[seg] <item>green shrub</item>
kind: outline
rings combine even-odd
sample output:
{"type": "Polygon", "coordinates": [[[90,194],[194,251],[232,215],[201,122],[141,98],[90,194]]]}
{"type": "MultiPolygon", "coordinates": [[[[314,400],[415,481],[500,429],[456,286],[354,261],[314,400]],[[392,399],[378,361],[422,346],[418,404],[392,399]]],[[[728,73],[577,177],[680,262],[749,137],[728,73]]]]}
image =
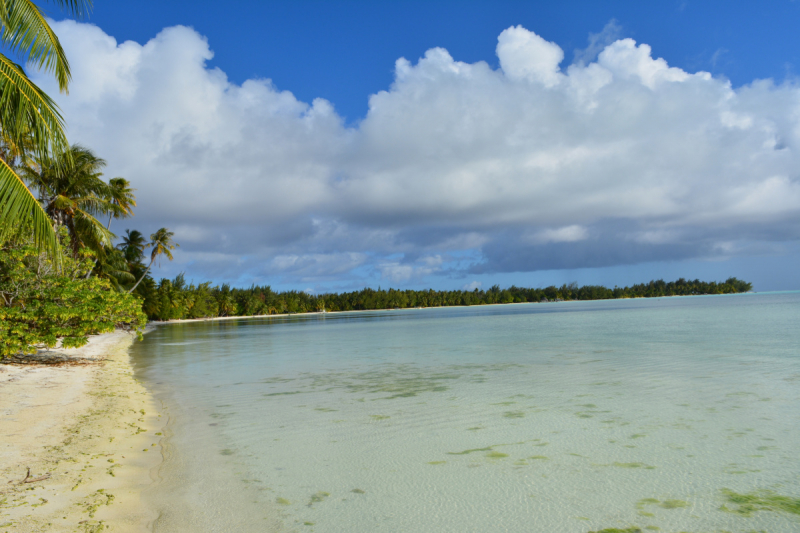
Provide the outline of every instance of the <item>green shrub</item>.
{"type": "Polygon", "coordinates": [[[95,264],[87,253],[75,259],[65,251],[70,248],[64,244],[60,270],[56,268],[53,262],[38,253],[32,243],[15,240],[0,245],[0,359],[13,354],[35,352],[37,348],[54,347],[60,339],[63,347],[79,347],[87,344],[89,335],[113,331],[117,326],[142,332],[147,320],[141,309],[141,301],[134,296],[117,291],[107,280],[95,277],[85,278],[95,264]]]}

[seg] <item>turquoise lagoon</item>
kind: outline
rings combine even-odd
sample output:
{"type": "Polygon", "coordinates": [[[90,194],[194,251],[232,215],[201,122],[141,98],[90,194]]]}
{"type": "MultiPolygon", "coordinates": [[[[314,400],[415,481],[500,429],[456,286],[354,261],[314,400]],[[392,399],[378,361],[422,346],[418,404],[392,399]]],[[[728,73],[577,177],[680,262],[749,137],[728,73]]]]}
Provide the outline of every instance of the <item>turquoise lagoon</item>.
{"type": "Polygon", "coordinates": [[[730,502],[730,493],[800,498],[800,299],[798,293],[757,294],[366,312],[172,324],[158,327],[131,348],[137,373],[162,403],[169,419],[164,438],[165,460],[148,498],[161,511],[155,531],[318,532],[584,532],[629,527],[668,532],[800,532],[800,517],[786,508],[730,502]]]}

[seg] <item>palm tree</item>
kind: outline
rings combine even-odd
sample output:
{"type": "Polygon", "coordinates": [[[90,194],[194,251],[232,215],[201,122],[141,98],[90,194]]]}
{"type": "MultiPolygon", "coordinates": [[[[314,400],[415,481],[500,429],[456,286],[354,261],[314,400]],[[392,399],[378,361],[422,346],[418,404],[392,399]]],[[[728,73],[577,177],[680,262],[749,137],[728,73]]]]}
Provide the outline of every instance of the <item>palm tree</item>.
{"type": "MultiPolygon", "coordinates": [[[[23,147],[28,141],[34,152],[40,154],[60,154],[68,150],[63,119],[54,101],[30,80],[21,66],[0,52],[0,131],[9,144],[15,147],[23,147]]],[[[58,39],[40,8],[30,0],[0,0],[0,46],[19,57],[22,62],[53,73],[62,92],[67,92],[71,76],[68,61],[58,39]]],[[[30,222],[35,245],[41,250],[47,251],[57,259],[59,246],[55,232],[43,208],[7,160],[0,157],[0,240],[30,222]]],[[[91,6],[91,0],[54,0],[77,18],[87,14],[91,6]]]]}
{"type": "Polygon", "coordinates": [[[104,246],[110,246],[113,235],[97,220],[96,216],[109,213],[113,214],[119,212],[119,208],[107,198],[112,198],[109,185],[101,179],[102,169],[106,164],[104,160],[94,155],[90,150],[74,144],[68,152],[54,158],[40,156],[34,159],[35,165],[23,167],[20,172],[33,189],[38,191],[39,199],[45,211],[53,221],[56,229],[62,225],[67,227],[74,253],[85,246],[99,254],[104,246]]]}
{"type": "MultiPolygon", "coordinates": [[[[108,203],[109,211],[109,218],[105,229],[110,231],[110,225],[112,218],[126,218],[133,215],[132,207],[136,207],[136,199],[133,193],[134,189],[130,188],[130,182],[124,178],[118,177],[109,180],[104,200],[108,203]]],[[[118,279],[123,279],[131,281],[135,279],[127,270],[123,274],[119,274],[121,266],[116,260],[116,254],[123,258],[122,265],[126,268],[130,268],[122,253],[105,243],[97,247],[98,241],[91,248],[96,252],[95,268],[87,273],[86,278],[88,279],[94,270],[99,275],[110,279],[115,286],[120,287],[118,279]]],[[[96,231],[92,234],[99,235],[96,231]]]]}
{"type": "Polygon", "coordinates": [[[106,228],[110,230],[110,225],[112,218],[127,218],[133,215],[132,207],[136,207],[136,196],[132,193],[136,190],[130,187],[130,182],[124,178],[118,177],[109,180],[108,187],[108,197],[106,198],[111,204],[115,206],[115,211],[109,213],[109,219],[106,228]]]}
{"type": "Polygon", "coordinates": [[[109,280],[120,292],[124,292],[122,285],[127,285],[135,280],[134,276],[129,270],[129,266],[124,255],[123,251],[113,248],[105,248],[103,256],[99,258],[100,260],[96,262],[94,269],[98,276],[109,280]]]}
{"type": "Polygon", "coordinates": [[[171,261],[173,257],[170,250],[180,246],[172,241],[174,233],[169,231],[165,228],[162,228],[150,236],[151,242],[145,246],[152,247],[151,258],[150,264],[137,282],[128,292],[132,293],[143,279],[145,278],[155,260],[161,255],[165,256],[171,261]]]}
{"type": "Polygon", "coordinates": [[[144,236],[137,230],[126,230],[126,234],[121,243],[117,245],[117,248],[123,252],[126,260],[129,264],[139,264],[144,256],[144,251],[147,246],[144,236]]]}
{"type": "Polygon", "coordinates": [[[235,299],[231,293],[227,292],[220,297],[218,305],[219,312],[219,316],[230,316],[236,313],[237,307],[235,299]]]}

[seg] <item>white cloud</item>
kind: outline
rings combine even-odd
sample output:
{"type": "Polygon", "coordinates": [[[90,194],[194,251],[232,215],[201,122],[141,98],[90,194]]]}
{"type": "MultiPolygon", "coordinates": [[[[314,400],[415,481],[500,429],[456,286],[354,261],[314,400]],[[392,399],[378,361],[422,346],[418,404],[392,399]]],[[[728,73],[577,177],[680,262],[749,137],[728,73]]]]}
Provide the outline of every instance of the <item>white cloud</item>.
{"type": "MultiPolygon", "coordinates": [[[[191,28],[169,27],[147,43],[119,43],[95,26],[67,21],[53,23],[69,56],[75,78],[68,97],[56,96],[69,125],[69,139],[89,146],[109,162],[107,176],[126,176],[138,190],[139,207],[136,218],[115,227],[136,227],[148,234],[160,226],[174,227],[186,267],[232,280],[246,267],[254,281],[277,275],[289,280],[352,279],[369,270],[395,282],[463,272],[463,255],[483,255],[483,271],[508,271],[591,266],[600,254],[607,264],[709,256],[738,240],[798,240],[800,211],[800,88],[760,80],[739,89],[705,72],[688,73],[652,56],[651,47],[624,38],[604,46],[594,62],[579,61],[562,71],[563,50],[519,25],[503,31],[498,40],[499,69],[456,61],[445,49],[433,48],[417,61],[397,60],[393,86],[370,97],[368,115],[356,126],[346,127],[331,103],[319,98],[308,104],[264,78],[232,84],[221,70],[205,66],[212,55],[208,42],[191,28]]],[[[51,95],[58,92],[46,75],[37,79],[51,95]]]]}
{"type": "Polygon", "coordinates": [[[562,77],[559,71],[559,65],[565,56],[562,49],[554,43],[550,42],[520,26],[505,29],[498,38],[497,53],[503,71],[508,78],[514,80],[526,80],[540,83],[547,87],[551,87],[559,83],[562,77]]]}
{"type": "MultiPolygon", "coordinates": [[[[607,47],[599,54],[598,64],[607,69],[618,79],[627,79],[638,78],[641,84],[653,90],[659,83],[672,82],[685,82],[691,75],[680,69],[669,66],[663,58],[653,59],[651,55],[651,47],[645,43],[637,46],[634,40],[629,38],[616,41],[607,47]]],[[[706,73],[701,72],[696,75],[707,81],[711,78],[706,73]]]]}
{"type": "Polygon", "coordinates": [[[305,254],[299,255],[291,254],[277,255],[270,261],[269,270],[276,274],[288,274],[301,279],[313,279],[344,274],[364,264],[366,258],[364,254],[354,253],[336,253],[332,254],[305,254]]]}
{"type": "Polygon", "coordinates": [[[381,272],[382,278],[397,283],[401,283],[410,280],[415,273],[415,268],[411,265],[405,265],[396,262],[386,263],[378,265],[381,272]]]}
{"type": "Polygon", "coordinates": [[[534,243],[561,242],[575,242],[585,240],[588,236],[588,232],[585,227],[578,225],[572,225],[553,229],[545,229],[537,232],[531,239],[534,243]]]}
{"type": "Polygon", "coordinates": [[[418,258],[414,263],[402,263],[398,261],[390,261],[382,263],[378,265],[382,278],[397,283],[406,282],[410,280],[419,280],[424,278],[439,271],[444,261],[444,259],[439,255],[418,258]]]}

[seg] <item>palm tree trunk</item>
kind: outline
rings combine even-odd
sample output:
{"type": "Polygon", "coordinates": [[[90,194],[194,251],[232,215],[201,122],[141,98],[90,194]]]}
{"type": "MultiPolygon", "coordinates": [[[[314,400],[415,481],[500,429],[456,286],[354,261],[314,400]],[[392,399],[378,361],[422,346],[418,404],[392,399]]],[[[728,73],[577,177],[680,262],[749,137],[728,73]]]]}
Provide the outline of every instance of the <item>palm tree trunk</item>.
{"type": "Polygon", "coordinates": [[[133,292],[139,284],[142,281],[149,271],[155,259],[154,257],[141,277],[136,283],[128,292],[129,294],[133,292]]]}

